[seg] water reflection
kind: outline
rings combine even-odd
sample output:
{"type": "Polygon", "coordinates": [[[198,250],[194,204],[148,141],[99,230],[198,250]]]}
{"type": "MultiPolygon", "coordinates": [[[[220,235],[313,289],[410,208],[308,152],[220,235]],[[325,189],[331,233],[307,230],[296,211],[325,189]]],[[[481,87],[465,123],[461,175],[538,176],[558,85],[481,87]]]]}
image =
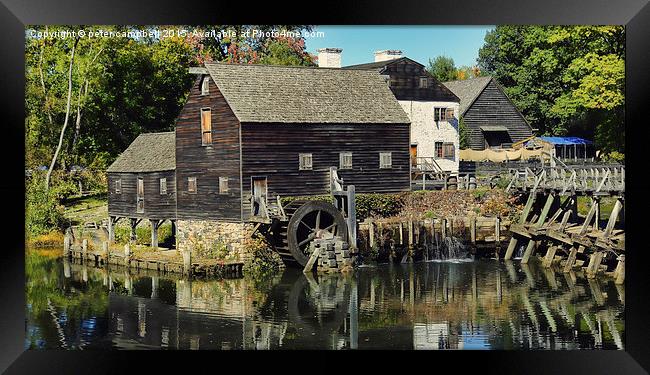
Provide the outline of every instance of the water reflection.
{"type": "Polygon", "coordinates": [[[384,265],[360,268],[352,275],[308,276],[291,269],[271,279],[193,280],[143,273],[133,274],[123,269],[111,270],[91,268],[33,254],[28,255],[27,316],[26,348],[212,349],[472,349],[622,349],[624,345],[624,288],[607,279],[587,279],[581,274],[556,272],[539,267],[534,263],[523,265],[518,262],[477,261],[469,263],[432,263],[384,265]]]}

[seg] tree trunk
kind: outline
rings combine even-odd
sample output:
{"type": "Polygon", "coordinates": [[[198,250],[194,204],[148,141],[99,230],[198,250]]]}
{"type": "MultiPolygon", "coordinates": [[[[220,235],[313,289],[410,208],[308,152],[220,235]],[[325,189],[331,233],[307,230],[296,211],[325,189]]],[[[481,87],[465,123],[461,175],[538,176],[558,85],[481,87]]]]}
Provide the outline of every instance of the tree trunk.
{"type": "Polygon", "coordinates": [[[66,109],[66,113],[63,126],[60,133],[59,142],[47,173],[45,182],[46,192],[49,188],[49,185],[51,174],[53,170],[59,153],[62,146],[63,141],[69,118],[72,92],[72,73],[74,62],[74,58],[76,47],[79,41],[79,38],[77,38],[74,43],[71,52],[70,62],[68,76],[68,91],[66,109]]]}

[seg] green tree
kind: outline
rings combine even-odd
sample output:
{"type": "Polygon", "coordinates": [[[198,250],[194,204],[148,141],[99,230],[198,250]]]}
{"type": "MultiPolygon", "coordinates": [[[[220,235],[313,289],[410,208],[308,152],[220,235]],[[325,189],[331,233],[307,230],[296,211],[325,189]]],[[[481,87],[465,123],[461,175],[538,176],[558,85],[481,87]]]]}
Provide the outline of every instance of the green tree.
{"type": "Polygon", "coordinates": [[[469,138],[468,129],[465,123],[464,124],[464,119],[461,115],[461,117],[459,121],[459,145],[460,149],[468,149],[469,147],[469,138]]]}
{"type": "Polygon", "coordinates": [[[624,69],[625,39],[624,28],[620,26],[499,26],[486,34],[484,46],[479,50],[479,68],[496,78],[533,127],[539,128],[542,134],[553,135],[571,134],[594,139],[598,148],[606,152],[617,151],[624,152],[624,69]]]}
{"type": "Polygon", "coordinates": [[[439,56],[432,60],[430,58],[428,67],[426,68],[429,73],[435,77],[438,81],[443,82],[447,81],[456,80],[457,74],[457,70],[454,61],[451,57],[443,56],[439,56]]]}

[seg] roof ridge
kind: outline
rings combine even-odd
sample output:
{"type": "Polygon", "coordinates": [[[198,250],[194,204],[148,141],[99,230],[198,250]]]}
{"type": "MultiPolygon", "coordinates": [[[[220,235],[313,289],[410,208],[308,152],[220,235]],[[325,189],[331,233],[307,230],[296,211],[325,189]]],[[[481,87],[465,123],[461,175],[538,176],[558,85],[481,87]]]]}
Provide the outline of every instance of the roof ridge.
{"type": "Polygon", "coordinates": [[[292,68],[305,69],[324,70],[328,70],[347,71],[346,69],[331,67],[308,66],[302,65],[290,65],[268,64],[252,64],[236,63],[232,63],[217,61],[211,62],[205,62],[204,65],[215,65],[230,66],[253,67],[261,67],[272,68],[272,67],[279,68],[292,68]]]}

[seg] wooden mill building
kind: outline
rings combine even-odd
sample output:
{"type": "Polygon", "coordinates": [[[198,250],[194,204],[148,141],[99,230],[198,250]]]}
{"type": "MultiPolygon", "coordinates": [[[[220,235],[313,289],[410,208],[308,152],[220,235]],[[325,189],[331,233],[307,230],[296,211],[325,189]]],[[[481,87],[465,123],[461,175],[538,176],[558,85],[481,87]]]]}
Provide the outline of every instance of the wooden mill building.
{"type": "Polygon", "coordinates": [[[460,98],[460,115],[463,119],[468,132],[469,147],[474,150],[483,150],[487,148],[501,148],[510,147],[513,143],[532,137],[532,129],[524,117],[514,104],[507,96],[496,80],[492,77],[479,77],[472,79],[444,82],[444,85],[460,98]]]}
{"type": "Polygon", "coordinates": [[[190,69],[197,76],[186,103],[176,121],[175,132],[142,135],[109,167],[109,214],[112,223],[120,217],[133,219],[174,220],[177,227],[177,248],[182,248],[198,242],[207,247],[218,240],[233,248],[240,248],[244,226],[253,215],[252,196],[262,197],[270,201],[278,196],[293,196],[327,194],[330,188],[330,167],[336,167],[341,178],[361,193],[384,193],[410,190],[409,137],[410,120],[381,76],[372,71],[301,67],[207,63],[202,67],[190,69]],[[161,191],[165,179],[166,195],[161,191]]]}

